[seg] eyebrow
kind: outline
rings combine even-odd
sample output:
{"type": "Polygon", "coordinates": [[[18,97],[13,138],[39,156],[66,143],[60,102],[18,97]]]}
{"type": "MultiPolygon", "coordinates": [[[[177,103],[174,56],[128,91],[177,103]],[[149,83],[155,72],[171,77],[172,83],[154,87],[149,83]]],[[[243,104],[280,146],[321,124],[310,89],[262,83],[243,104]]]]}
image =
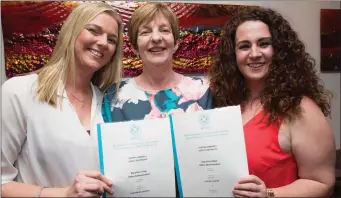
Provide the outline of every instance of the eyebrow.
{"type": "MultiPolygon", "coordinates": [[[[150,29],[150,25],[149,27],[147,24],[144,25],[139,28],[144,29],[150,29]]],[[[161,24],[160,27],[161,28],[168,27],[166,28],[171,28],[171,27],[164,23],[165,24],[161,24]]]]}
{"type": "MultiPolygon", "coordinates": [[[[260,38],[257,42],[268,41],[270,40],[271,42],[272,38],[270,37],[264,37],[260,38]]],[[[251,43],[247,40],[244,40],[237,42],[236,46],[240,45],[241,44],[246,44],[251,43]]]]}
{"type": "MultiPolygon", "coordinates": [[[[84,27],[88,27],[91,26],[89,27],[93,26],[98,29],[103,30],[102,27],[95,24],[92,24],[90,23],[88,24],[84,27]]],[[[109,34],[111,33],[107,34],[111,37],[113,37],[117,38],[119,37],[115,34],[113,33],[109,34]]]]}

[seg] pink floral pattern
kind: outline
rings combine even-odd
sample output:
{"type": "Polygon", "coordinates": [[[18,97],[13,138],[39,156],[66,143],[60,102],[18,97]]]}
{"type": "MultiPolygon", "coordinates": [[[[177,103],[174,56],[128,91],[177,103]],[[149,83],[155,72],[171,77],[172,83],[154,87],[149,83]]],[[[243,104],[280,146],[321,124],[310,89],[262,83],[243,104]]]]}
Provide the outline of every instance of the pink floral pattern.
{"type": "MultiPolygon", "coordinates": [[[[119,90],[117,103],[114,102],[114,92],[106,95],[105,101],[109,101],[110,104],[111,115],[103,114],[104,119],[111,116],[111,118],[114,122],[121,121],[125,121],[143,119],[164,118],[171,114],[191,112],[198,111],[211,108],[211,100],[208,82],[206,79],[187,77],[184,76],[180,83],[176,86],[170,89],[160,91],[156,93],[150,93],[138,87],[134,79],[129,79],[122,82],[119,90]]],[[[116,90],[112,86],[109,90],[116,90]]],[[[102,111],[105,112],[110,112],[110,111],[102,111]]]]}

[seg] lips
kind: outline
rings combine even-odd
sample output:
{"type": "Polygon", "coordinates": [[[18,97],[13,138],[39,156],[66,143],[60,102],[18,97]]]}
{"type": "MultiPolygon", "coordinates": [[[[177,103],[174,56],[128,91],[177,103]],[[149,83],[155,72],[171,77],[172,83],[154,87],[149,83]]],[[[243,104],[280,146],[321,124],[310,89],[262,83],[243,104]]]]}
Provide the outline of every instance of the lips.
{"type": "Polygon", "coordinates": [[[93,49],[89,49],[89,52],[94,55],[94,56],[99,58],[103,57],[103,53],[100,52],[100,51],[93,49]]]}

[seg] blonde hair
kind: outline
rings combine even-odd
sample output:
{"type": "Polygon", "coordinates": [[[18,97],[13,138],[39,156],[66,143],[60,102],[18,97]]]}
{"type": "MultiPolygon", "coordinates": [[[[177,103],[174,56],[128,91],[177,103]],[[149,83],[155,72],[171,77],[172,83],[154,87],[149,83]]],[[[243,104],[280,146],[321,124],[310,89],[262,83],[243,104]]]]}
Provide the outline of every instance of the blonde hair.
{"type": "Polygon", "coordinates": [[[129,22],[128,28],[128,32],[129,40],[131,44],[134,49],[137,49],[137,45],[138,29],[142,26],[150,22],[154,19],[155,19],[158,14],[162,14],[168,21],[170,23],[174,39],[174,45],[177,41],[179,37],[179,28],[178,19],[172,10],[166,5],[162,3],[148,3],[144,5],[135,10],[129,22]]]}
{"type": "Polygon", "coordinates": [[[93,84],[97,86],[102,91],[106,90],[110,85],[116,82],[119,82],[121,78],[123,46],[123,27],[122,22],[117,12],[109,4],[103,3],[83,3],[74,8],[64,23],[61,29],[57,42],[55,46],[53,55],[45,66],[36,72],[38,76],[37,96],[40,102],[45,102],[54,107],[57,107],[57,95],[58,91],[64,91],[64,87],[69,73],[75,78],[76,67],[75,64],[75,55],[74,50],[75,46],[75,42],[79,35],[86,25],[89,22],[99,14],[104,12],[112,16],[116,20],[118,27],[118,38],[114,55],[109,62],[99,70],[95,72],[91,80],[93,84]]]}

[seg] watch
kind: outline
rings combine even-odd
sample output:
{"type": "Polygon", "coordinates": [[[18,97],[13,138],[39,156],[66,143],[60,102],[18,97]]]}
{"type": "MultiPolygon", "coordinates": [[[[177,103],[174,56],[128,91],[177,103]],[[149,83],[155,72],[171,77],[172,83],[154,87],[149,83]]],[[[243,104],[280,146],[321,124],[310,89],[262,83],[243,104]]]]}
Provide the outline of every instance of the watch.
{"type": "Polygon", "coordinates": [[[266,190],[266,197],[269,198],[275,198],[275,194],[273,190],[274,189],[268,188],[266,190]]]}

